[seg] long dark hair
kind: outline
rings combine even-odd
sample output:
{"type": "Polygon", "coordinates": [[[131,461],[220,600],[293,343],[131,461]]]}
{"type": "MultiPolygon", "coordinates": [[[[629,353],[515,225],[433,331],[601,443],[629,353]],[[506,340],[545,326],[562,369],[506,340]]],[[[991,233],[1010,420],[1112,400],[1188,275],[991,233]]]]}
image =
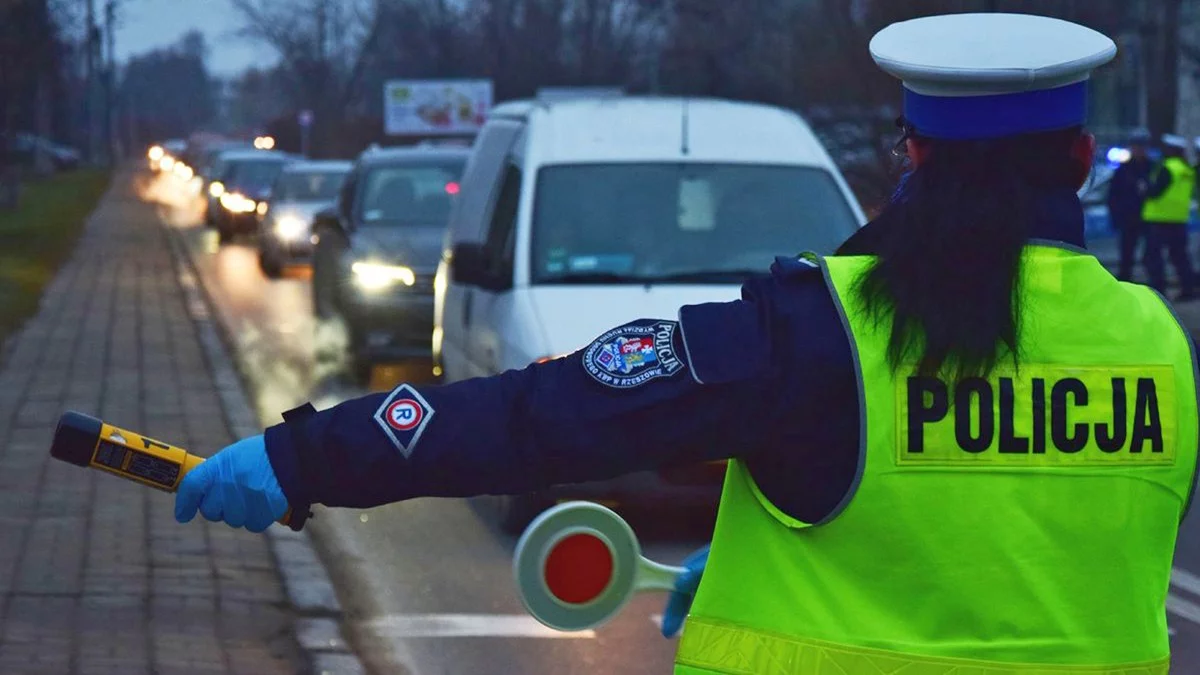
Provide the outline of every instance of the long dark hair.
{"type": "Polygon", "coordinates": [[[1049,189],[1077,189],[1080,168],[1071,151],[1083,131],[1078,128],[986,141],[949,141],[915,138],[926,150],[925,160],[902,180],[894,198],[877,219],[876,261],[857,289],[876,321],[893,320],[887,357],[894,370],[916,358],[920,374],[959,378],[988,375],[1005,354],[1018,358],[1017,338],[1020,311],[1019,270],[1022,249],[1030,237],[1037,195],[1049,189]]]}

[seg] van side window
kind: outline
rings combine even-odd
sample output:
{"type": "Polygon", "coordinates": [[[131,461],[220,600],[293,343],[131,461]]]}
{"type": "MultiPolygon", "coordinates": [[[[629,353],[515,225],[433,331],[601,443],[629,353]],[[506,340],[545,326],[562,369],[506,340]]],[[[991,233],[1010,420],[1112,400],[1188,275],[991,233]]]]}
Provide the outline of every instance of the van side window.
{"type": "Polygon", "coordinates": [[[488,259],[491,272],[499,278],[511,281],[513,270],[514,238],[522,181],[522,173],[519,167],[509,162],[506,167],[496,204],[489,225],[484,247],[488,259]]]}

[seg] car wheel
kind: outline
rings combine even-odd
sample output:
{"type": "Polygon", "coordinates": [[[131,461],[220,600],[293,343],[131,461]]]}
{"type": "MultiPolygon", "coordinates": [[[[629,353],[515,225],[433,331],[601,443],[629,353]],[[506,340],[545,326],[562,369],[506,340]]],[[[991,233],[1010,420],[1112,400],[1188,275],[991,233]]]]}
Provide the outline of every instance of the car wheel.
{"type": "Polygon", "coordinates": [[[311,284],[314,315],[320,319],[330,319],[337,309],[336,287],[337,281],[337,248],[333,247],[330,243],[322,240],[313,252],[312,263],[312,279],[311,284]]]}
{"type": "Polygon", "coordinates": [[[369,385],[374,367],[374,361],[370,355],[366,344],[366,340],[361,329],[347,320],[346,325],[348,364],[351,375],[356,383],[366,386],[369,385]]]}
{"type": "Polygon", "coordinates": [[[314,314],[318,319],[326,320],[332,318],[334,311],[334,304],[332,294],[332,280],[319,259],[314,259],[311,285],[312,297],[312,303],[314,314]]]}
{"type": "Polygon", "coordinates": [[[540,495],[534,494],[510,495],[499,495],[497,506],[500,526],[503,531],[509,534],[520,534],[538,514],[552,505],[550,500],[540,495]]]}
{"type": "Polygon", "coordinates": [[[281,277],[282,273],[282,266],[280,260],[262,247],[260,245],[259,252],[259,261],[260,267],[265,276],[270,279],[277,279],[281,277]]]}

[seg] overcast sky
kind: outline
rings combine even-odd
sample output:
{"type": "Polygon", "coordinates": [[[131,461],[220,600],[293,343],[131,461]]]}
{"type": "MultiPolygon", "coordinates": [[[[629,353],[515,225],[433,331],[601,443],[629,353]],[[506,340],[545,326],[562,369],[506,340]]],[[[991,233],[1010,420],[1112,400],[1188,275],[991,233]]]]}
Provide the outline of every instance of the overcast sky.
{"type": "MultiPolygon", "coordinates": [[[[115,35],[117,60],[123,61],[134,55],[174,43],[186,32],[194,28],[204,33],[209,45],[208,67],[211,73],[224,76],[236,74],[251,65],[270,65],[276,58],[270,49],[236,35],[241,19],[233,10],[229,0],[121,0],[120,23],[115,35]]],[[[97,2],[98,9],[104,6],[102,2],[97,2]]]]}

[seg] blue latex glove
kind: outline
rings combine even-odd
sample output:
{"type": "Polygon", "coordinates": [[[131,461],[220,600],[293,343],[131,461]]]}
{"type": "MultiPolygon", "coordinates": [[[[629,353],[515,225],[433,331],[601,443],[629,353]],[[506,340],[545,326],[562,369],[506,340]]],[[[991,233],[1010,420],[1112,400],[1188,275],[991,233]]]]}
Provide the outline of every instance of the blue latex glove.
{"type": "Polygon", "coordinates": [[[235,528],[243,527],[252,532],[261,532],[286,514],[289,506],[268,459],[263,435],[243,439],[227,447],[205,461],[186,475],[177,490],[175,508],[175,519],[182,524],[191,521],[198,510],[209,521],[223,521],[235,528]]]}
{"type": "Polygon", "coordinates": [[[664,637],[670,638],[675,636],[679,631],[689,611],[707,562],[710,546],[706,546],[690,554],[683,562],[683,567],[687,570],[676,578],[675,585],[675,591],[669,596],[663,617],[661,629],[664,637]]]}

